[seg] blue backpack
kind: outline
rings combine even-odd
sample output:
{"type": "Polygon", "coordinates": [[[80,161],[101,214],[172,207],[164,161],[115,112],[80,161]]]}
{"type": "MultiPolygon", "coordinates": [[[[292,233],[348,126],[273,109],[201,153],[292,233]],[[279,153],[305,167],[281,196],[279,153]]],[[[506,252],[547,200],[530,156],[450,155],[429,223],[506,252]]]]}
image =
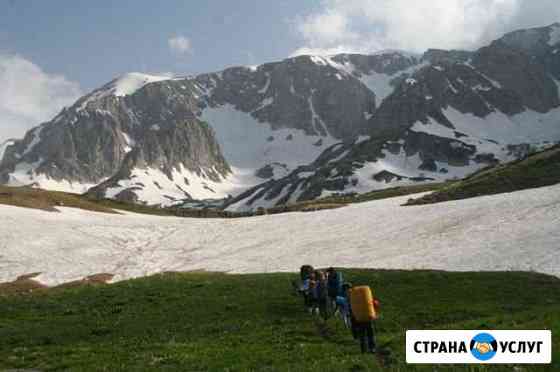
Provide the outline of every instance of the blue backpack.
{"type": "Polygon", "coordinates": [[[328,282],[328,288],[329,296],[331,297],[335,297],[341,294],[342,291],[343,279],[342,273],[338,272],[335,272],[335,275],[329,275],[328,282]]]}

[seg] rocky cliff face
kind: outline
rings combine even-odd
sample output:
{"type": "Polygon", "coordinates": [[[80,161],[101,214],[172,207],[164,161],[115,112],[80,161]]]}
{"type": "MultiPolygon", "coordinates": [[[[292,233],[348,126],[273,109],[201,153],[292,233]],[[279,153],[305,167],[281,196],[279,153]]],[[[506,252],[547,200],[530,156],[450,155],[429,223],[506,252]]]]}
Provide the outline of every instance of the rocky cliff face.
{"type": "Polygon", "coordinates": [[[560,100],[558,92],[560,76],[560,24],[511,33],[476,51],[429,50],[421,57],[398,52],[389,52],[372,55],[343,54],[329,57],[302,56],[254,67],[237,67],[189,78],[171,78],[132,74],[116,80],[84,97],[50,121],[28,132],[24,139],[6,147],[0,163],[0,182],[10,184],[36,184],[40,187],[89,192],[92,196],[168,205],[184,200],[232,198],[226,203],[231,210],[244,210],[315,198],[333,193],[362,192],[404,184],[459,178],[489,164],[514,159],[532,146],[545,146],[560,139],[560,100]]]}
{"type": "MultiPolygon", "coordinates": [[[[130,176],[138,169],[150,169],[159,176],[172,180],[175,170],[180,168],[196,177],[203,175],[211,181],[218,182],[230,173],[229,167],[222,155],[212,129],[197,118],[198,102],[195,97],[192,83],[187,80],[169,80],[148,84],[136,90],[137,86],[127,87],[131,82],[141,86],[151,78],[133,74],[112,82],[77,101],[75,105],[62,111],[56,118],[27,133],[24,139],[7,149],[0,170],[1,181],[11,185],[35,184],[42,187],[82,192],[102,182],[94,191],[100,195],[101,191],[112,186],[117,186],[119,180],[130,176]]],[[[172,198],[180,199],[188,197],[188,191],[174,190],[161,190],[162,198],[169,191],[172,198]]],[[[136,196],[129,192],[121,194],[121,189],[110,196],[130,200],[138,200],[136,196]]],[[[132,186],[136,191],[147,186],[139,184],[132,186]]],[[[184,184],[184,176],[177,183],[184,184]]]]}
{"type": "Polygon", "coordinates": [[[254,68],[237,67],[215,74],[201,75],[194,80],[208,92],[206,102],[211,107],[230,105],[240,111],[248,113],[259,122],[269,123],[273,130],[287,128],[303,130],[306,135],[331,136],[337,139],[351,139],[368,131],[367,117],[372,114],[391,89],[390,84],[390,77],[419,63],[414,57],[409,57],[396,53],[368,56],[360,55],[338,55],[331,58],[324,58],[313,56],[302,56],[275,63],[270,63],[254,68]],[[386,82],[375,81],[376,75],[382,75],[386,82]],[[378,88],[371,85],[378,82],[378,88]]]}

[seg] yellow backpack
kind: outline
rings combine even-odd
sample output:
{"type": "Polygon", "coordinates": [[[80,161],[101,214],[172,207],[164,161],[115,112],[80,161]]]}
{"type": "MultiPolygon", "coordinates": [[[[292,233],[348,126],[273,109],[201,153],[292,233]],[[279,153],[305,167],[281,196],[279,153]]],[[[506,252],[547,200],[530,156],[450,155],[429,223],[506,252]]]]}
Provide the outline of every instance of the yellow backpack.
{"type": "Polygon", "coordinates": [[[371,321],[377,319],[377,314],[374,305],[374,300],[372,291],[369,286],[360,286],[350,289],[350,301],[351,305],[352,313],[356,321],[363,323],[371,321]]]}

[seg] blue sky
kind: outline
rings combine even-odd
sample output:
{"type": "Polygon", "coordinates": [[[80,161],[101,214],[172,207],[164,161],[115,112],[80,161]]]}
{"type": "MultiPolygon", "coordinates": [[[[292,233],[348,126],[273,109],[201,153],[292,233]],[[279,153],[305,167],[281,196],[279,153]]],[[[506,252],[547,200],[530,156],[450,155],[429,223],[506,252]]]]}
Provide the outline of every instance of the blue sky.
{"type": "Polygon", "coordinates": [[[521,28],[547,25],[560,20],[560,6],[553,0],[252,0],[0,0],[0,143],[7,138],[24,136],[25,131],[51,118],[65,106],[70,105],[83,94],[127,72],[190,74],[213,71],[234,65],[251,65],[282,59],[295,54],[331,54],[339,52],[367,53],[383,49],[401,49],[420,53],[431,47],[473,49],[509,31],[521,28]]]}
{"type": "Polygon", "coordinates": [[[142,0],[108,0],[88,1],[66,0],[47,1],[41,0],[0,0],[9,4],[0,14],[0,51],[11,53],[17,53],[39,65],[47,72],[64,74],[68,79],[79,82],[84,89],[91,89],[120,74],[130,71],[192,73],[216,70],[228,65],[251,64],[283,58],[291,53],[298,44],[298,33],[290,31],[289,23],[291,18],[311,10],[316,1],[289,0],[279,1],[246,0],[226,1],[214,0],[194,1],[168,0],[164,1],[142,0]],[[168,39],[181,34],[190,40],[193,51],[182,55],[169,50],[168,39]]]}

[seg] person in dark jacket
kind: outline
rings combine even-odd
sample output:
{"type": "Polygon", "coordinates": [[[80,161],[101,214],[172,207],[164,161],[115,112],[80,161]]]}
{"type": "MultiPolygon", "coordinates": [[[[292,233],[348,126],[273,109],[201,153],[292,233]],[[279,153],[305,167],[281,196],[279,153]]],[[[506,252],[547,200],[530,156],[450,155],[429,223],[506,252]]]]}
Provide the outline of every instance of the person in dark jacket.
{"type": "Polygon", "coordinates": [[[303,265],[300,269],[300,279],[301,281],[299,285],[294,281],[294,286],[298,294],[302,296],[304,302],[304,306],[311,312],[312,304],[312,297],[310,288],[312,280],[314,280],[314,270],[312,266],[308,265],[303,265]]]}
{"type": "Polygon", "coordinates": [[[321,271],[317,271],[315,274],[316,278],[314,289],[314,298],[316,305],[317,312],[325,321],[328,317],[328,286],[327,279],[325,273],[321,271]]]}
{"type": "Polygon", "coordinates": [[[341,295],[342,293],[343,279],[342,274],[331,267],[327,271],[328,294],[330,307],[333,311],[335,314],[337,310],[336,300],[337,296],[341,295]]]}
{"type": "Polygon", "coordinates": [[[364,353],[368,352],[372,353],[376,353],[376,346],[373,321],[365,322],[358,322],[353,319],[352,324],[353,329],[353,333],[360,339],[361,352],[364,353]]]}
{"type": "Polygon", "coordinates": [[[308,279],[315,270],[314,270],[313,266],[309,265],[302,265],[300,269],[300,275],[301,281],[308,279]]]}
{"type": "Polygon", "coordinates": [[[301,289],[304,300],[304,305],[311,314],[315,305],[314,297],[313,293],[316,282],[315,272],[311,272],[303,281],[301,289]]]}

